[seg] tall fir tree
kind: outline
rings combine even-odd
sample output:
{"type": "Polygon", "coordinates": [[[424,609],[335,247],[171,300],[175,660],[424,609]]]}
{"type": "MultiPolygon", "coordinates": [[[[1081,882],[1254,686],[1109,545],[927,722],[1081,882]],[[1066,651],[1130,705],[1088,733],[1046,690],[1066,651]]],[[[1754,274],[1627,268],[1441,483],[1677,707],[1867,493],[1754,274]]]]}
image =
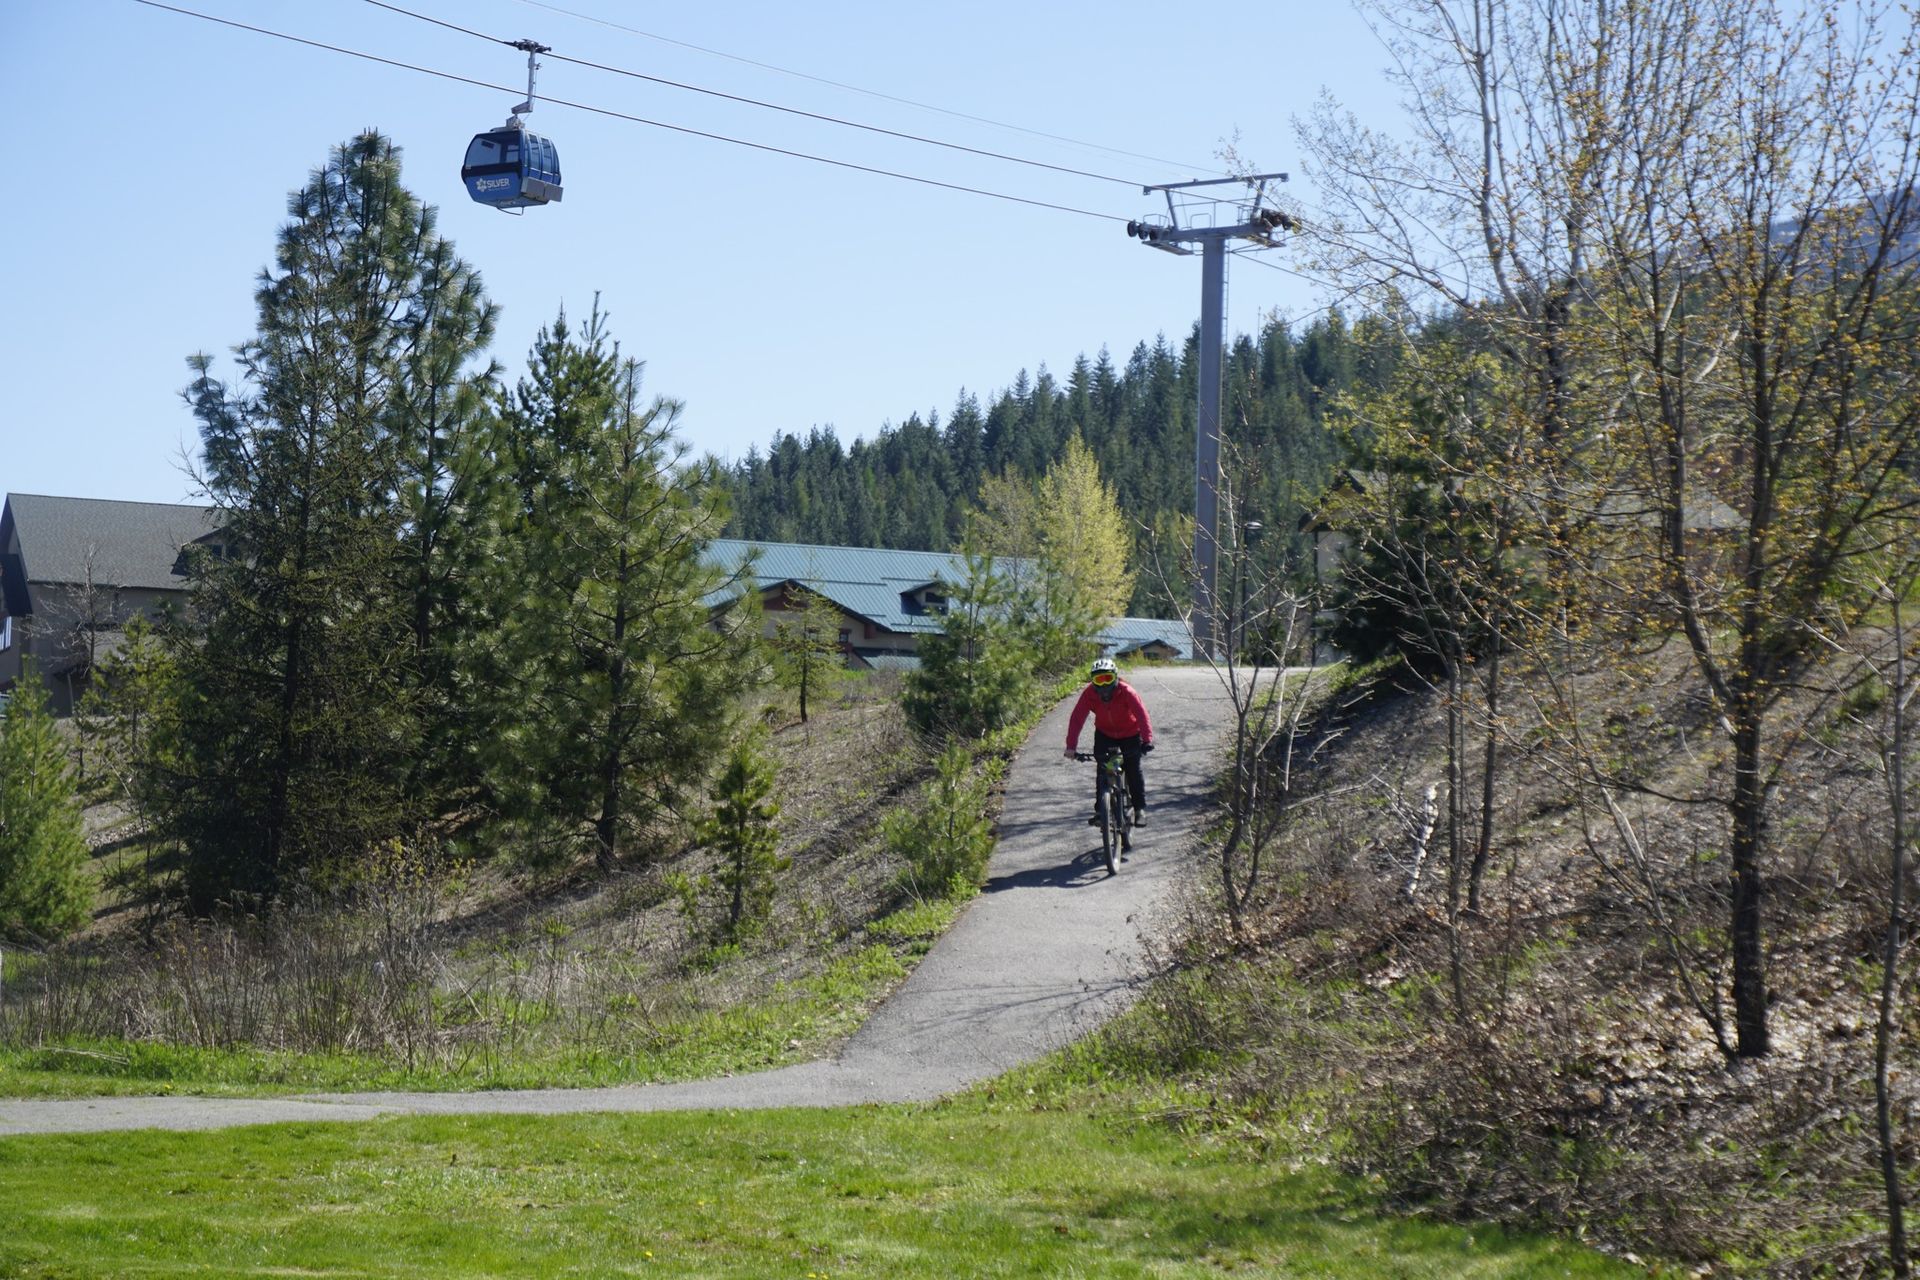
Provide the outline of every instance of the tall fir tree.
{"type": "Polygon", "coordinates": [[[398,150],[370,131],[339,147],[292,198],[272,266],[256,290],[259,333],[236,349],[241,378],[234,388],[215,380],[205,354],[190,361],[197,376],[186,394],[203,436],[203,485],[222,525],[225,554],[200,557],[193,606],[199,634],[183,633],[177,654],[185,682],[182,789],[172,832],[186,848],[189,898],[202,909],[236,895],[272,896],[294,876],[326,871],[411,828],[425,811],[407,784],[423,739],[414,606],[401,553],[410,514],[400,496],[422,432],[407,430],[409,397],[432,377],[450,378],[488,326],[469,322],[423,338],[423,290],[432,278],[462,274],[435,231],[435,217],[401,185],[398,150]]]}
{"type": "Polygon", "coordinates": [[[432,235],[433,209],[421,214],[426,235],[415,294],[400,319],[402,338],[385,428],[393,447],[393,496],[401,515],[394,587],[407,604],[414,653],[403,677],[420,719],[421,736],[407,785],[408,796],[431,810],[441,811],[469,796],[478,781],[473,746],[478,729],[468,675],[490,631],[476,588],[484,566],[495,552],[494,538],[510,489],[503,461],[489,445],[489,400],[496,391],[498,365],[476,361],[493,339],[498,309],[487,300],[477,271],[457,256],[451,243],[432,235]]]}
{"type": "Polygon", "coordinates": [[[599,313],[578,336],[559,326],[540,335],[515,430],[536,480],[498,566],[502,588],[514,594],[498,639],[500,692],[509,702],[495,739],[495,789],[509,817],[569,849],[583,839],[603,869],[615,865],[650,819],[674,808],[724,738],[726,711],[745,681],[751,637],[713,626],[707,598],[723,585],[719,574],[702,562],[703,548],[725,523],[720,493],[705,470],[687,467],[674,431],[682,406],[666,398],[640,404],[640,365],[621,360],[599,313]]]}

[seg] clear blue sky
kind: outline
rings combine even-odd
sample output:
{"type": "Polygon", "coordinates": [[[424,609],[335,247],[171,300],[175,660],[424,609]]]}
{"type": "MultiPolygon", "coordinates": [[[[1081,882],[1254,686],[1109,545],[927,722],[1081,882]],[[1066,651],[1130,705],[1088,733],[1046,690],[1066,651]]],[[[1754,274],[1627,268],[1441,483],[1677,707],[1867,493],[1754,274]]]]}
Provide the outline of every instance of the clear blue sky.
{"type": "MultiPolygon", "coordinates": [[[[194,496],[179,461],[198,439],[179,397],[190,352],[226,353],[255,330],[252,289],[285,216],[285,198],[337,143],[372,125],[403,147],[407,185],[442,211],[442,226],[503,308],[494,354],[516,375],[535,332],[561,309],[584,314],[597,290],[625,351],[647,362],[647,390],[684,400],[683,437],[697,449],[737,458],[775,433],[831,425],[849,442],[918,411],[947,413],[961,387],[986,397],[1043,363],[1063,378],[1076,355],[1187,332],[1198,312],[1199,259],[1176,259],[1128,240],[1119,223],[901,182],[542,103],[530,121],[561,147],[566,200],[516,219],[469,202],[456,174],[468,137],[501,121],[519,94],[458,84],[115,0],[19,0],[9,6],[0,64],[16,148],[0,224],[7,252],[0,342],[8,377],[0,414],[0,490],[177,502],[194,496]]],[[[506,38],[532,37],[567,55],[807,110],[1144,183],[1203,176],[1227,137],[1263,169],[1294,172],[1292,196],[1311,203],[1290,124],[1325,87],[1366,112],[1385,108],[1381,50],[1341,0],[1178,10],[1166,4],[723,3],[673,7],[602,0],[395,0],[406,8],[506,38]],[[889,95],[1160,160],[1067,144],[874,96],[889,95]],[[859,87],[862,94],[738,59],[859,87]]],[[[1126,185],[1046,172],[802,120],[546,58],[540,93],[705,131],[1125,218],[1163,208],[1126,185]]],[[[523,90],[524,54],[352,0],[182,0],[183,7],[523,90]]],[[[1230,270],[1229,330],[1250,331],[1268,309],[1303,316],[1325,301],[1310,285],[1281,271],[1236,260],[1230,270]]]]}

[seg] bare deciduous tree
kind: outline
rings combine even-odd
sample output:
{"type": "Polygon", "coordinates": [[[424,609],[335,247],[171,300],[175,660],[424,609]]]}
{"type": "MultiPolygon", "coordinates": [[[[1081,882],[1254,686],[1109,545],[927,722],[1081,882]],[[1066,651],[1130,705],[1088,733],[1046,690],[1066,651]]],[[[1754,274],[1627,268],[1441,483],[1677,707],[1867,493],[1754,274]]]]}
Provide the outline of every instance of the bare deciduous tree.
{"type": "MultiPolygon", "coordinates": [[[[1223,545],[1217,571],[1222,594],[1216,606],[1221,652],[1217,657],[1196,649],[1197,656],[1211,666],[1228,693],[1234,718],[1226,813],[1227,827],[1218,852],[1219,883],[1232,928],[1238,933],[1260,890],[1263,858],[1284,819],[1300,775],[1331,739],[1310,732],[1314,688],[1312,668],[1300,664],[1308,651],[1318,599],[1298,588],[1282,553],[1268,551],[1269,545],[1285,546],[1284,537],[1264,544],[1259,524],[1241,517],[1247,467],[1228,444],[1219,495],[1221,527],[1235,531],[1231,545],[1223,545]]],[[[1192,564],[1182,548],[1169,555],[1155,555],[1149,572],[1172,600],[1193,600],[1192,564]]]]}
{"type": "Polygon", "coordinates": [[[1920,161],[1920,84],[1910,67],[1915,27],[1883,32],[1870,6],[1848,31],[1829,14],[1712,4],[1663,44],[1673,82],[1712,87],[1702,100],[1668,101],[1671,110],[1627,113],[1607,220],[1613,240],[1598,290],[1621,371],[1622,438],[1638,445],[1639,477],[1659,514],[1658,556],[1671,615],[1685,636],[1731,749],[1732,983],[1738,1053],[1765,1054],[1770,1046],[1762,915],[1768,803],[1796,739],[1773,731],[1776,714],[1824,632],[1844,632],[1872,602],[1857,580],[1859,560],[1913,513],[1910,496],[1888,484],[1920,437],[1914,345],[1920,334],[1920,298],[1911,275],[1920,161]],[[1724,523],[1689,516],[1708,506],[1733,513],[1724,523]],[[1907,67],[1889,80],[1877,59],[1892,56],[1907,67]]]}
{"type": "Polygon", "coordinates": [[[1800,8],[1722,0],[1589,4],[1557,0],[1382,0],[1372,7],[1405,95],[1412,140],[1397,144],[1323,108],[1307,139],[1327,196],[1323,225],[1328,261],[1483,325],[1487,344],[1515,369],[1533,407],[1534,541],[1558,575],[1544,629],[1569,635],[1585,624],[1580,609],[1613,590],[1606,566],[1637,555],[1661,581],[1653,621],[1683,634],[1733,760],[1722,800],[1730,825],[1732,994],[1737,1055],[1769,1051],[1762,906],[1769,798],[1797,741],[1776,716],[1822,634],[1843,632],[1867,605],[1856,563],[1913,509],[1889,480],[1920,441],[1920,402],[1912,353],[1920,336],[1920,292],[1912,281],[1920,192],[1920,78],[1913,55],[1920,16],[1876,3],[1800,8]],[[1598,528],[1617,544],[1605,558],[1575,552],[1574,533],[1598,528]]]}
{"type": "Polygon", "coordinates": [[[1902,958],[1907,928],[1906,895],[1910,864],[1908,732],[1912,704],[1920,694],[1920,682],[1915,681],[1909,650],[1914,642],[1905,611],[1920,582],[1920,564],[1910,558],[1881,580],[1877,594],[1889,609],[1884,645],[1856,648],[1864,699],[1855,694],[1860,706],[1852,718],[1869,733],[1889,798],[1887,927],[1881,948],[1881,972],[1877,992],[1874,1053],[1875,1128],[1887,1209],[1889,1259],[1893,1275],[1903,1280],[1913,1274],[1905,1227],[1905,1192],[1894,1113],[1891,1061],[1901,1033],[1902,958]]]}

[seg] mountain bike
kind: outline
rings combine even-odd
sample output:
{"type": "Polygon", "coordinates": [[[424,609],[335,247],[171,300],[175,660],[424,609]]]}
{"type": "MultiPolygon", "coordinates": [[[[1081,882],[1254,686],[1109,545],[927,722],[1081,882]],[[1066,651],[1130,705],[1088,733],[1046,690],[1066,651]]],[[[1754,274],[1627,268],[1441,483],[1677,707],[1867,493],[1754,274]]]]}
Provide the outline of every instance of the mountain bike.
{"type": "Polygon", "coordinates": [[[1130,850],[1130,833],[1133,825],[1124,772],[1124,759],[1121,752],[1113,751],[1101,762],[1091,753],[1075,753],[1076,761],[1096,763],[1096,810],[1102,837],[1104,858],[1109,874],[1117,874],[1119,857],[1130,850]]]}

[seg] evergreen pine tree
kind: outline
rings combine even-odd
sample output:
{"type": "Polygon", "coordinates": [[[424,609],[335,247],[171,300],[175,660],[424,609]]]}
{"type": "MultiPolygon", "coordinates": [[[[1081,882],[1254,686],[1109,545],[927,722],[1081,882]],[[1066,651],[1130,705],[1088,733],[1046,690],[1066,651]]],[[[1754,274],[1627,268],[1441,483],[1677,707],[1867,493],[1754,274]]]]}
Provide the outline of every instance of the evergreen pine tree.
{"type": "Polygon", "coordinates": [[[404,673],[409,697],[416,701],[421,740],[410,771],[408,793],[425,810],[442,813],[472,792],[477,774],[472,748],[479,730],[468,675],[492,628],[479,607],[478,579],[495,552],[494,537],[511,483],[488,435],[488,402],[499,370],[492,362],[474,369],[474,358],[492,341],[497,310],[485,297],[477,272],[456,256],[450,242],[433,236],[433,209],[420,215],[427,240],[421,252],[417,290],[399,321],[403,336],[386,428],[393,445],[394,497],[400,512],[400,534],[394,566],[395,589],[408,606],[413,656],[404,673]]]}
{"type": "Polygon", "coordinates": [[[950,584],[949,606],[942,631],[922,636],[919,647],[920,666],[908,675],[903,705],[908,718],[920,731],[934,737],[980,738],[1013,720],[1031,684],[1032,654],[1023,636],[1007,616],[1008,590],[992,555],[968,553],[966,580],[950,584]]]}
{"type": "Polygon", "coordinates": [[[809,720],[809,701],[831,687],[846,667],[840,638],[846,617],[832,601],[814,591],[802,588],[788,590],[784,608],[775,615],[771,640],[776,677],[780,685],[797,693],[799,715],[803,724],[809,720]]]}
{"type": "Polygon", "coordinates": [[[197,377],[186,395],[203,434],[205,491],[217,509],[229,554],[201,560],[193,604],[203,632],[176,647],[188,694],[182,721],[183,777],[174,830],[186,849],[189,898],[202,909],[238,893],[272,896],[294,875],[333,867],[406,832],[424,815],[407,782],[422,741],[412,601],[401,589],[400,549],[408,518],[398,496],[405,443],[396,433],[402,403],[422,373],[413,367],[424,276],[451,268],[427,210],[400,183],[398,150],[371,131],[340,147],[291,199],[275,258],[257,290],[258,335],[237,349],[242,383],[232,389],[212,378],[209,356],[192,358],[197,377]]]}
{"type": "Polygon", "coordinates": [[[993,824],[988,815],[990,794],[1001,776],[1002,766],[992,759],[978,760],[963,742],[949,741],[935,763],[935,776],[922,787],[919,804],[894,809],[883,819],[883,836],[889,848],[906,864],[902,882],[909,891],[923,900],[970,896],[982,883],[995,842],[993,824]]]}
{"type": "Polygon", "coordinates": [[[75,721],[90,740],[96,766],[108,780],[110,796],[126,804],[149,830],[164,830],[180,769],[178,753],[183,684],[178,661],[159,630],[137,616],[129,620],[117,649],[100,657],[87,694],[75,721]]]}
{"type": "Polygon", "coordinates": [[[712,627],[706,597],[721,585],[721,575],[702,563],[703,548],[724,524],[719,491],[704,472],[686,468],[674,432],[681,405],[668,399],[640,405],[640,365],[620,358],[598,322],[577,337],[543,334],[535,366],[586,374],[551,435],[533,415],[519,424],[541,479],[501,561],[499,579],[516,600],[497,638],[507,707],[494,745],[494,784],[510,816],[528,826],[570,834],[590,829],[590,846],[603,869],[617,863],[635,830],[674,802],[721,741],[727,704],[743,684],[750,638],[712,627]]]}
{"type": "Polygon", "coordinates": [[[781,806],[771,798],[775,772],[773,763],[766,754],[764,732],[755,729],[736,740],[729,753],[727,765],[713,786],[713,808],[700,827],[700,840],[720,856],[721,864],[715,878],[728,903],[721,936],[730,943],[759,934],[771,913],[777,875],[791,867],[791,861],[777,855],[778,830],[774,823],[781,806]]]}
{"type": "Polygon", "coordinates": [[[65,934],[85,922],[91,903],[91,890],[84,867],[87,850],[72,768],[37,672],[28,662],[0,719],[0,933],[38,937],[65,934]]]}

